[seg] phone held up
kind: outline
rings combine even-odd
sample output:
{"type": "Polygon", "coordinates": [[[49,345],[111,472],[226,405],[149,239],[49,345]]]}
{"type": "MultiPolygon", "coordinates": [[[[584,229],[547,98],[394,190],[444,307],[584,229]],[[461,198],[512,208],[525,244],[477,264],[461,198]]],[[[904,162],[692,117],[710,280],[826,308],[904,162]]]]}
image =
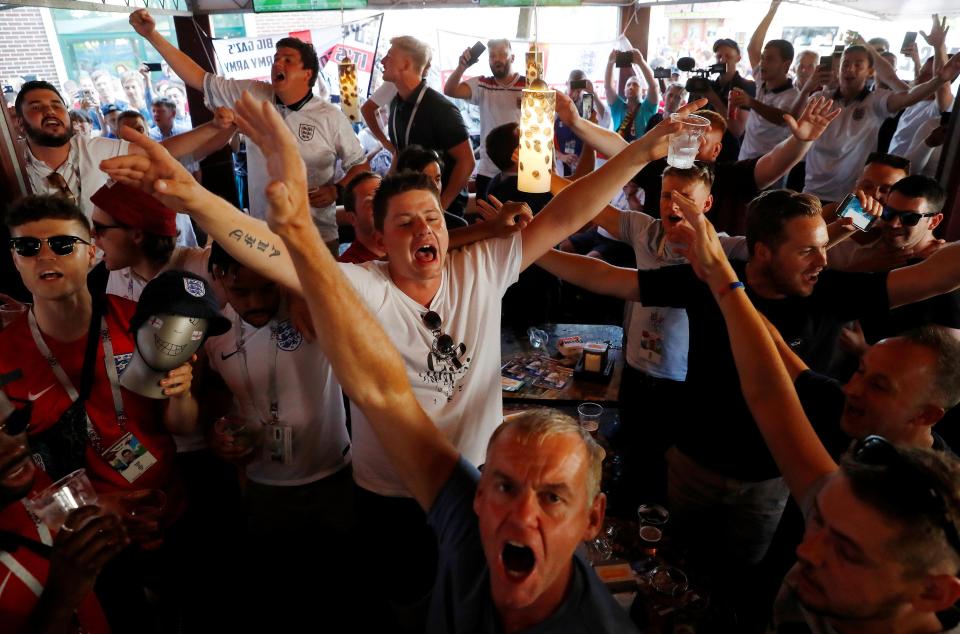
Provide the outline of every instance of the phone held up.
{"type": "Polygon", "coordinates": [[[841,201],[837,211],[837,216],[841,218],[852,218],[854,227],[861,231],[865,232],[870,230],[876,220],[876,216],[871,215],[863,209],[858,198],[853,194],[849,194],[841,201]]]}

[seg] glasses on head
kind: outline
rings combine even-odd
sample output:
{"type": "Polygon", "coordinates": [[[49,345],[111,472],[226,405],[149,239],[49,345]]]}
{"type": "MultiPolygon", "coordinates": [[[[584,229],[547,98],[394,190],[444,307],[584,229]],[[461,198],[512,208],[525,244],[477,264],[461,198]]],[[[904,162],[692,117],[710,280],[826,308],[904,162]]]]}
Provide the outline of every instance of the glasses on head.
{"type": "Polygon", "coordinates": [[[887,467],[891,472],[891,479],[897,483],[896,490],[890,492],[900,504],[910,504],[919,512],[937,517],[951,548],[960,555],[960,536],[955,525],[948,514],[948,503],[933,477],[900,453],[895,446],[881,436],[871,435],[856,441],[852,451],[853,458],[859,463],[865,465],[887,467]]]}
{"type": "Polygon", "coordinates": [[[439,358],[448,361],[459,369],[462,365],[458,357],[458,347],[452,337],[442,331],[442,320],[438,313],[434,311],[428,311],[422,315],[422,322],[434,333],[434,341],[432,345],[432,352],[439,358]]]}
{"type": "Polygon", "coordinates": [[[96,235],[102,235],[106,231],[110,229],[127,229],[128,227],[118,224],[106,224],[93,220],[92,225],[93,233],[96,235]]]}
{"type": "Polygon", "coordinates": [[[77,242],[87,245],[92,243],[76,236],[62,235],[49,237],[44,239],[28,236],[16,237],[10,238],[10,247],[19,255],[23,257],[33,257],[39,254],[44,240],[52,252],[58,256],[64,256],[72,254],[77,242]]]}
{"type": "Polygon", "coordinates": [[[902,225],[909,227],[916,226],[922,218],[937,216],[941,212],[918,213],[920,212],[898,210],[889,206],[884,206],[881,216],[883,220],[889,222],[898,217],[902,225]]]}
{"type": "Polygon", "coordinates": [[[75,204],[77,203],[76,197],[70,189],[64,177],[60,173],[55,171],[50,174],[45,178],[47,182],[58,190],[57,195],[75,204]]]}
{"type": "Polygon", "coordinates": [[[9,436],[16,436],[22,433],[28,428],[32,410],[32,402],[25,400],[8,397],[12,401],[23,403],[24,407],[13,410],[4,421],[0,421],[0,432],[6,433],[9,436]]]}

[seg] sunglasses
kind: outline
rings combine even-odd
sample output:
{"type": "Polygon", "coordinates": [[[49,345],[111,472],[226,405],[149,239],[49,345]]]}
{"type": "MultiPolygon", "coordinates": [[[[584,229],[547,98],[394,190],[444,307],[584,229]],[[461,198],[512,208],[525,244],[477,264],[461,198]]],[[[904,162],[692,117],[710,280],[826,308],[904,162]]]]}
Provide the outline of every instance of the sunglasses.
{"type": "Polygon", "coordinates": [[[19,255],[23,257],[33,257],[39,254],[44,240],[52,252],[58,256],[63,256],[70,255],[74,250],[75,244],[79,242],[86,245],[91,245],[91,243],[83,239],[76,236],[64,235],[59,235],[42,239],[28,236],[16,237],[10,238],[10,247],[19,255]]]}
{"type": "Polygon", "coordinates": [[[8,416],[5,421],[0,422],[0,432],[4,432],[9,436],[16,436],[22,433],[28,428],[32,410],[32,402],[20,399],[9,397],[11,401],[21,402],[25,406],[18,409],[14,409],[8,416]]]}
{"type": "Polygon", "coordinates": [[[948,542],[955,552],[960,553],[960,534],[948,514],[948,504],[943,494],[931,476],[901,454],[894,445],[881,436],[871,435],[857,441],[852,450],[853,457],[859,464],[886,467],[891,470],[892,480],[898,484],[890,493],[901,504],[912,507],[919,512],[938,518],[948,542]]]}
{"type": "Polygon", "coordinates": [[[106,231],[110,229],[128,229],[128,227],[123,225],[115,224],[106,224],[98,222],[94,220],[92,223],[93,233],[96,235],[102,235],[106,231]]]}
{"type": "Polygon", "coordinates": [[[916,226],[920,222],[921,218],[937,216],[941,212],[936,212],[922,213],[910,211],[902,211],[888,206],[884,206],[881,217],[885,221],[889,222],[898,217],[902,225],[908,227],[916,226]]]}
{"type": "Polygon", "coordinates": [[[441,359],[449,360],[454,366],[458,368],[462,366],[457,354],[458,347],[451,336],[442,332],[442,320],[438,313],[434,311],[428,311],[422,315],[423,324],[433,332],[435,338],[432,346],[434,354],[441,359]]]}

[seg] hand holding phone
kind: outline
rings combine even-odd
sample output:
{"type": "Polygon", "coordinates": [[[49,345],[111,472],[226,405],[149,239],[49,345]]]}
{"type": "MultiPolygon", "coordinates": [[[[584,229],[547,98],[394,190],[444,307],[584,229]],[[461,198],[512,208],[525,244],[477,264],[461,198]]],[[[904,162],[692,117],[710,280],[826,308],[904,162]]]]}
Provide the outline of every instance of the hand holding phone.
{"type": "Polygon", "coordinates": [[[841,202],[838,207],[837,216],[840,218],[852,218],[852,223],[854,227],[861,231],[869,231],[872,227],[877,217],[864,210],[858,197],[854,194],[848,194],[841,202]]]}
{"type": "Polygon", "coordinates": [[[466,65],[470,66],[474,64],[478,61],[481,54],[486,50],[486,46],[482,42],[478,41],[470,48],[469,53],[469,57],[466,65]]]}
{"type": "Polygon", "coordinates": [[[908,54],[910,49],[912,45],[915,45],[918,33],[918,32],[909,31],[905,33],[902,45],[900,50],[901,54],[908,54]]]}
{"type": "Polygon", "coordinates": [[[588,120],[592,118],[594,109],[593,95],[589,93],[583,93],[581,96],[581,104],[580,113],[581,117],[588,120]]]}
{"type": "Polygon", "coordinates": [[[633,51],[623,51],[621,52],[617,52],[615,60],[615,66],[618,68],[631,68],[633,61],[633,51]]]}

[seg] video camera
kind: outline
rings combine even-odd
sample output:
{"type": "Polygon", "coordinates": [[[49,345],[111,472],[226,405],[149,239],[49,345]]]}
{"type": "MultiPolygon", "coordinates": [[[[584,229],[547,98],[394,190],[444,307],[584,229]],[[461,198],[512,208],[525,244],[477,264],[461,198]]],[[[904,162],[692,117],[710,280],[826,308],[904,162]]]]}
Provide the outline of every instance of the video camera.
{"type": "Polygon", "coordinates": [[[688,78],[684,89],[689,93],[704,94],[710,90],[710,84],[709,75],[722,73],[726,71],[726,63],[720,63],[714,64],[705,69],[697,69],[695,60],[690,57],[683,57],[677,60],[677,67],[682,71],[694,73],[695,76],[688,78]]]}

